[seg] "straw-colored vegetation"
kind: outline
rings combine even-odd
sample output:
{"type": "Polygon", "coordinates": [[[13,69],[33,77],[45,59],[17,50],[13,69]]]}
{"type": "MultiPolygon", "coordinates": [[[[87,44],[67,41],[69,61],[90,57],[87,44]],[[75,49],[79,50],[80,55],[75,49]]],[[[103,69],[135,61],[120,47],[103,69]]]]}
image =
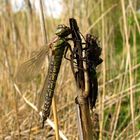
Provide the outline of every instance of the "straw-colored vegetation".
{"type": "MultiPolygon", "coordinates": [[[[15,87],[14,75],[19,65],[30,57],[32,51],[38,49],[47,41],[52,40],[56,26],[61,23],[68,25],[68,21],[70,17],[76,18],[81,31],[84,35],[89,32],[99,37],[102,53],[103,63],[98,68],[99,93],[96,105],[96,111],[99,115],[100,129],[100,134],[99,135],[101,140],[138,140],[140,137],[140,79],[139,81],[140,66],[140,13],[137,12],[140,7],[140,0],[72,0],[70,1],[66,0],[62,3],[64,7],[63,12],[59,20],[51,17],[45,17],[45,25],[47,37],[46,39],[42,20],[40,15],[37,15],[33,8],[30,7],[29,0],[26,0],[26,8],[16,13],[12,12],[10,3],[4,0],[0,0],[0,139],[11,140],[33,139],[37,140],[42,139],[54,139],[56,138],[51,136],[54,135],[54,131],[48,124],[44,129],[40,129],[39,114],[27,103],[25,99],[32,104],[36,105],[39,94],[41,90],[48,66],[48,61],[44,63],[40,73],[33,81],[19,85],[21,95],[15,87]]],[[[76,114],[75,99],[77,92],[76,86],[74,80],[70,66],[70,62],[64,59],[61,67],[55,92],[59,128],[68,140],[78,140],[77,119],[76,114]]],[[[53,122],[53,115],[51,114],[50,118],[53,122]]]]}

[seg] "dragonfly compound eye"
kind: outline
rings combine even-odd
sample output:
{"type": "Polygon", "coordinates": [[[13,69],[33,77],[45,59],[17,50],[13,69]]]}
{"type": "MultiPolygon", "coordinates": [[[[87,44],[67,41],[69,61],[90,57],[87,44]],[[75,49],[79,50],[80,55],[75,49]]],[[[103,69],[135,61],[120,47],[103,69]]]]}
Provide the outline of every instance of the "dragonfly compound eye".
{"type": "Polygon", "coordinates": [[[60,37],[64,37],[68,36],[71,32],[70,28],[64,25],[65,24],[62,24],[58,25],[58,26],[56,30],[55,34],[60,37]]]}

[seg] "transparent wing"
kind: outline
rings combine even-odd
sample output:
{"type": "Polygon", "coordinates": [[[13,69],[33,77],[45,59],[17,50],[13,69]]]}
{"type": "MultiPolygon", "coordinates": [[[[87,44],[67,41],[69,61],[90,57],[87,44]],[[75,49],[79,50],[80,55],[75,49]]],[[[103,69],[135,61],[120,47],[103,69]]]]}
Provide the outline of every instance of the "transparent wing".
{"type": "Polygon", "coordinates": [[[47,76],[49,75],[47,75],[44,82],[42,90],[40,93],[39,97],[38,98],[37,107],[40,112],[41,110],[41,108],[45,100],[45,95],[47,91],[48,85],[48,77],[47,76]]]}
{"type": "Polygon", "coordinates": [[[31,58],[32,59],[30,59],[22,64],[21,65],[18,69],[16,75],[15,80],[18,82],[24,82],[31,81],[39,72],[46,56],[47,53],[48,55],[49,48],[47,46],[43,46],[45,47],[41,48],[41,50],[35,53],[31,58]]]}

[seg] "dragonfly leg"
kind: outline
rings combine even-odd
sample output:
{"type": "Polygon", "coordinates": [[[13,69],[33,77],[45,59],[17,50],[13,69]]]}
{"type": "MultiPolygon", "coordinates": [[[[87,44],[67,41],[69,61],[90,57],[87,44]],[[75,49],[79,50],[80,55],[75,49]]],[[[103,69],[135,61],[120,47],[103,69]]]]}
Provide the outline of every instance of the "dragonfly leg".
{"type": "Polygon", "coordinates": [[[64,58],[70,61],[72,61],[71,55],[73,58],[74,56],[74,54],[71,47],[69,43],[67,43],[67,46],[64,52],[64,58]],[[67,57],[67,55],[68,49],[69,49],[71,53],[70,58],[67,57]]]}
{"type": "Polygon", "coordinates": [[[69,47],[67,46],[64,52],[64,58],[67,60],[71,61],[71,59],[67,57],[67,54],[69,47]]]}
{"type": "Polygon", "coordinates": [[[74,66],[74,64],[78,64],[73,60],[77,58],[73,55],[75,54],[71,47],[69,43],[67,43],[67,46],[64,53],[64,58],[70,61],[71,65],[72,72],[74,76],[75,77],[76,77],[76,73],[77,73],[75,69],[76,68],[78,67],[74,66]],[[66,56],[68,51],[69,49],[71,53],[70,56],[70,58],[66,58],[68,57],[66,56]]]}

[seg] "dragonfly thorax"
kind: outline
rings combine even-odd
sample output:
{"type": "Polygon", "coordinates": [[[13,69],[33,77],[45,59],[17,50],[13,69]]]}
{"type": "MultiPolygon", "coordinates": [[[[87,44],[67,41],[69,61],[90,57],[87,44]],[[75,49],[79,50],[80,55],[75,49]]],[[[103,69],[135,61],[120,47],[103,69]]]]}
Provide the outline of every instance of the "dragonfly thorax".
{"type": "Polygon", "coordinates": [[[64,25],[65,24],[62,24],[58,25],[58,26],[56,30],[55,34],[60,37],[67,37],[71,32],[70,28],[64,25]]]}
{"type": "Polygon", "coordinates": [[[63,38],[59,39],[53,46],[53,48],[56,52],[56,49],[58,52],[58,49],[63,50],[62,48],[66,48],[63,46],[66,46],[66,43],[65,38],[63,38]]]}

